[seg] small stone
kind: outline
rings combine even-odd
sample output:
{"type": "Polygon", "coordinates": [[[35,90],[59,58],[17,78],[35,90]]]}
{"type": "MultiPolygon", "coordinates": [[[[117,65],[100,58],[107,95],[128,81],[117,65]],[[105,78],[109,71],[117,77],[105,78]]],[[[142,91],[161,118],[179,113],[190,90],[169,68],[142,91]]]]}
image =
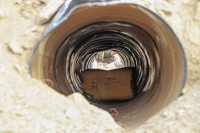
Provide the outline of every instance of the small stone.
{"type": "Polygon", "coordinates": [[[189,41],[198,46],[200,45],[199,41],[200,43],[200,26],[196,26],[196,25],[194,22],[189,25],[194,28],[190,28],[187,34],[188,34],[188,37],[189,41]]]}
{"type": "Polygon", "coordinates": [[[46,4],[47,4],[49,0],[40,0],[41,3],[46,4]]]}
{"type": "Polygon", "coordinates": [[[199,64],[199,62],[198,58],[194,57],[191,59],[191,63],[195,64],[199,64]]]}
{"type": "Polygon", "coordinates": [[[158,13],[160,13],[163,17],[163,15],[166,16],[170,16],[171,15],[173,10],[172,11],[171,7],[167,2],[163,1],[157,1],[159,2],[154,2],[154,6],[155,6],[158,8],[156,9],[158,13]]]}
{"type": "Polygon", "coordinates": [[[32,28],[27,30],[24,34],[25,36],[30,34],[32,32],[36,32],[38,28],[39,27],[36,26],[32,27],[32,28]]]}
{"type": "Polygon", "coordinates": [[[166,111],[165,110],[162,114],[163,117],[169,117],[170,115],[170,113],[166,111]]]}
{"type": "Polygon", "coordinates": [[[21,73],[25,71],[25,68],[22,66],[18,64],[15,64],[14,67],[17,71],[17,72],[21,73]]]}
{"type": "Polygon", "coordinates": [[[9,47],[11,51],[15,54],[21,55],[23,52],[23,50],[15,40],[13,40],[9,43],[9,47]]]}
{"type": "Polygon", "coordinates": [[[28,113],[24,110],[19,109],[21,110],[16,110],[16,116],[26,116],[28,113]]]}
{"type": "Polygon", "coordinates": [[[14,3],[14,4],[18,5],[22,3],[22,0],[15,0],[14,3]]]}
{"type": "Polygon", "coordinates": [[[61,6],[65,1],[63,0],[50,0],[47,5],[43,8],[36,21],[37,21],[38,24],[42,25],[48,23],[50,20],[59,9],[61,6]]]}
{"type": "Polygon", "coordinates": [[[167,16],[169,16],[173,13],[171,11],[163,9],[164,10],[160,10],[167,16]]]}
{"type": "Polygon", "coordinates": [[[33,2],[29,0],[25,0],[24,2],[26,5],[30,5],[31,6],[33,2]]]}

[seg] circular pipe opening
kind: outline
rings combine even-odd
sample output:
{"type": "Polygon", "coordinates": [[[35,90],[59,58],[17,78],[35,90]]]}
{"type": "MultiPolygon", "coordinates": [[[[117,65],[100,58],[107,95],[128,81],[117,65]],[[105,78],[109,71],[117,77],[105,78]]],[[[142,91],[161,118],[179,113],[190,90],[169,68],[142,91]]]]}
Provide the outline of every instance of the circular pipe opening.
{"type": "Polygon", "coordinates": [[[115,118],[120,124],[127,128],[138,126],[154,114],[174,100],[179,94],[184,82],[185,82],[186,68],[184,53],[179,41],[176,36],[166,23],[159,17],[145,8],[132,4],[119,4],[91,6],[81,6],[72,12],[72,13],[66,20],[53,30],[41,41],[33,55],[31,72],[33,76],[41,80],[52,81],[50,85],[56,90],[66,95],[68,95],[74,92],[80,92],[92,103],[113,113],[113,111],[117,114],[115,118]],[[106,101],[102,100],[94,100],[87,91],[84,91],[81,86],[82,79],[81,75],[84,71],[99,68],[95,65],[95,61],[104,65],[100,69],[106,69],[131,68],[135,75],[134,75],[132,83],[134,89],[135,95],[133,98],[125,100],[106,101]],[[102,54],[107,54],[107,61],[105,58],[101,60],[102,54]],[[111,66],[106,68],[105,64],[111,66]]]}
{"type": "Polygon", "coordinates": [[[75,32],[69,36],[63,42],[60,46],[58,50],[55,58],[54,71],[54,76],[56,83],[59,88],[61,92],[68,94],[74,92],[79,92],[83,94],[88,100],[97,105],[104,105],[107,103],[111,104],[125,102],[121,101],[122,102],[116,100],[111,102],[107,101],[94,101],[88,92],[82,90],[81,85],[82,79],[81,75],[84,71],[94,69],[106,69],[105,64],[111,64],[110,69],[117,69],[110,63],[116,64],[115,57],[110,54],[113,52],[117,54],[121,62],[118,61],[118,66],[120,62],[121,64],[120,68],[130,68],[134,71],[134,75],[132,83],[134,87],[135,99],[142,91],[151,90],[153,94],[153,92],[156,84],[152,84],[152,80],[158,80],[159,76],[159,71],[155,72],[155,70],[159,70],[159,58],[155,43],[151,37],[146,31],[139,27],[135,25],[128,24],[123,22],[100,22],[102,23],[92,24],[84,27],[75,32]],[[107,54],[107,63],[106,59],[102,59],[102,64],[105,67],[94,68],[94,61],[99,64],[98,58],[104,58],[103,54],[107,54]]]}

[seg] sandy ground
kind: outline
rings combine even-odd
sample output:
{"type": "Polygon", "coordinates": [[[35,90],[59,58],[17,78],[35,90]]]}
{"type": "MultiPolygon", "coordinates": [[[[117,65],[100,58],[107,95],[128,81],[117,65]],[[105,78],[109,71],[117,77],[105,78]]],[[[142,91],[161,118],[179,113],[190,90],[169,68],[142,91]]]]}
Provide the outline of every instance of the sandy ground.
{"type": "MultiPolygon", "coordinates": [[[[32,49],[42,34],[46,26],[44,23],[48,21],[51,16],[63,1],[61,0],[37,0],[33,1],[29,0],[1,0],[0,3],[0,83],[0,133],[8,133],[15,132],[19,133],[30,132],[36,133],[51,132],[76,132],[80,131],[85,132],[123,132],[114,122],[113,118],[105,112],[89,104],[78,95],[74,97],[67,98],[50,89],[39,81],[32,79],[28,73],[28,64],[32,49]],[[77,116],[71,115],[71,111],[76,112],[77,116]],[[96,119],[88,119],[92,113],[92,118],[98,118],[96,119]],[[82,111],[77,111],[82,109],[86,109],[82,111]],[[79,119],[76,117],[80,115],[79,119]]],[[[154,117],[139,129],[138,132],[159,132],[163,131],[170,132],[182,132],[178,129],[182,129],[186,132],[191,132],[200,133],[199,122],[200,111],[198,101],[200,94],[197,85],[200,81],[200,71],[199,67],[200,63],[200,0],[162,0],[158,1],[154,0],[151,1],[143,0],[136,2],[146,6],[162,16],[172,27],[177,34],[181,41],[185,50],[188,62],[188,81],[184,90],[184,93],[192,91],[182,97],[163,112],[154,117]]]]}
{"type": "Polygon", "coordinates": [[[200,126],[199,128],[200,122],[200,102],[199,104],[200,88],[198,84],[194,89],[189,92],[184,96],[179,98],[173,103],[168,107],[150,119],[143,125],[137,129],[132,131],[132,132],[141,133],[200,133],[200,126]]]}

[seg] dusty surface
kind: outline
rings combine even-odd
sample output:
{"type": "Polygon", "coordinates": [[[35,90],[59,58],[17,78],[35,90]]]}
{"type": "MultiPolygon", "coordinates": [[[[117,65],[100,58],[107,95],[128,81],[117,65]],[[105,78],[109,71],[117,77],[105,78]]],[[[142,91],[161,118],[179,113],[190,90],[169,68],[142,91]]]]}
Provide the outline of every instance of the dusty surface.
{"type": "MultiPolygon", "coordinates": [[[[55,92],[40,82],[32,79],[28,74],[27,69],[30,56],[33,47],[38,40],[45,28],[45,25],[40,25],[46,23],[62,2],[61,0],[60,0],[58,4],[53,4],[56,0],[37,0],[33,1],[29,0],[1,0],[0,3],[0,83],[0,133],[21,132],[19,133],[30,132],[36,133],[43,132],[94,132],[120,132],[119,128],[114,122],[111,116],[107,113],[90,105],[78,95],[75,95],[75,98],[67,98],[55,92]],[[49,12],[48,9],[54,9],[49,12]]],[[[199,67],[200,63],[200,0],[162,0],[158,2],[155,0],[149,1],[143,0],[137,2],[150,8],[165,18],[175,31],[183,44],[185,49],[188,61],[188,82],[184,91],[185,92],[193,90],[181,98],[173,104],[166,110],[153,118],[137,131],[140,132],[159,132],[163,131],[170,132],[181,132],[179,129],[186,132],[190,132],[199,133],[200,108],[198,101],[200,95],[199,90],[192,88],[199,88],[194,86],[200,82],[200,71],[199,67]]]]}
{"type": "Polygon", "coordinates": [[[141,133],[147,133],[145,132],[152,133],[160,133],[164,132],[171,133],[200,133],[200,126],[199,128],[200,122],[200,105],[199,101],[200,91],[199,85],[195,87],[194,88],[194,89],[189,92],[183,97],[181,97],[178,99],[167,108],[162,111],[158,114],[149,120],[143,125],[135,131],[132,132],[141,133]]]}

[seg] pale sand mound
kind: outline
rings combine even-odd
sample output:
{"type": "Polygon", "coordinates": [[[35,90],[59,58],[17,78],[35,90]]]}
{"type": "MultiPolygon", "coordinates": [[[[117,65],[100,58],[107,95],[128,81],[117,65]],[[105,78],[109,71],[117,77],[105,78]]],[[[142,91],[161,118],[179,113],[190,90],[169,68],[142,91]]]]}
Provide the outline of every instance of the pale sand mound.
{"type": "Polygon", "coordinates": [[[33,46],[39,38],[44,28],[33,23],[37,12],[40,8],[41,3],[36,3],[39,1],[35,1],[35,8],[32,7],[31,3],[18,3],[14,6],[12,1],[3,0],[5,1],[0,1],[0,15],[1,13],[0,22],[0,79],[0,133],[46,133],[44,132],[58,133],[89,132],[110,132],[110,133],[122,131],[120,127],[115,123],[113,118],[108,113],[89,104],[83,97],[78,94],[75,94],[67,98],[56,92],[40,82],[31,78],[27,72],[27,63],[33,46]],[[24,14],[29,14],[26,18],[24,18],[24,14]],[[34,16],[28,16],[33,14],[34,16]]]}

